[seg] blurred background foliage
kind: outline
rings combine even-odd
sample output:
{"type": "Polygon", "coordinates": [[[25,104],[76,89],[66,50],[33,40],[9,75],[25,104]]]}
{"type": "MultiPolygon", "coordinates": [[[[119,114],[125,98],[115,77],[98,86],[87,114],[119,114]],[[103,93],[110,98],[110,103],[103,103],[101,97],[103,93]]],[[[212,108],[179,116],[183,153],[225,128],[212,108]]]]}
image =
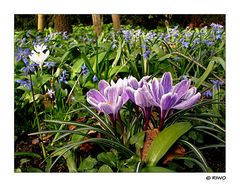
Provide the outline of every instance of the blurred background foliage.
{"type": "MultiPolygon", "coordinates": [[[[162,27],[178,25],[185,28],[185,27],[189,26],[193,28],[196,27],[201,27],[206,25],[210,25],[212,23],[218,23],[224,26],[225,24],[225,15],[221,14],[215,15],[208,14],[210,15],[203,14],[205,15],[197,14],[191,15],[183,14],[185,15],[173,14],[150,15],[142,14],[144,15],[136,14],[130,14],[128,15],[120,15],[121,25],[125,25],[140,26],[146,29],[155,29],[159,27],[162,27]]],[[[16,14],[15,17],[14,27],[16,31],[24,30],[29,29],[36,29],[37,27],[38,15],[26,14],[16,14]]],[[[79,14],[81,15],[71,14],[73,15],[69,15],[69,21],[68,19],[70,25],[80,25],[78,24],[87,25],[92,25],[92,14],[79,14]]],[[[48,14],[50,15],[45,15],[44,20],[44,27],[54,27],[54,14],[48,14]]],[[[105,14],[101,17],[104,24],[112,23],[112,19],[111,14],[105,14]]]]}

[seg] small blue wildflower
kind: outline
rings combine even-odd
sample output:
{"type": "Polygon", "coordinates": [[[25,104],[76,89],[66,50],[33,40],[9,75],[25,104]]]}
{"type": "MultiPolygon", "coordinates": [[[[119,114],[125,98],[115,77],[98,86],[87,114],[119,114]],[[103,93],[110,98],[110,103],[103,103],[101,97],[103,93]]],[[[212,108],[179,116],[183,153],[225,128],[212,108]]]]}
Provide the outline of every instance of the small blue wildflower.
{"type": "Polygon", "coordinates": [[[183,48],[188,48],[189,46],[189,42],[187,42],[185,38],[181,38],[180,41],[182,45],[183,48]]]}
{"type": "Polygon", "coordinates": [[[208,90],[204,92],[203,95],[207,97],[212,97],[212,91],[208,90]]]}
{"type": "Polygon", "coordinates": [[[169,34],[167,34],[163,36],[164,39],[167,43],[171,41],[170,40],[171,35],[169,34]]]}
{"type": "Polygon", "coordinates": [[[179,30],[178,29],[179,25],[176,26],[172,29],[170,31],[171,36],[176,37],[180,36],[179,35],[179,30]]]}
{"type": "Polygon", "coordinates": [[[44,67],[46,67],[47,65],[48,69],[54,68],[52,67],[55,67],[55,62],[44,62],[44,67]]]}
{"type": "Polygon", "coordinates": [[[44,43],[47,43],[49,41],[50,37],[50,35],[47,35],[44,39],[44,43]]]}
{"type": "Polygon", "coordinates": [[[64,40],[67,40],[68,39],[67,32],[66,30],[65,32],[63,32],[62,36],[64,40]]]}
{"type": "Polygon", "coordinates": [[[66,77],[67,79],[68,73],[67,75],[66,70],[63,70],[62,74],[60,76],[59,83],[63,83],[67,84],[66,77]]]}
{"type": "Polygon", "coordinates": [[[192,33],[187,31],[186,33],[185,31],[185,34],[186,38],[190,38],[192,35],[192,33]]]}
{"type": "Polygon", "coordinates": [[[223,26],[219,24],[212,23],[211,25],[210,25],[213,30],[217,32],[218,31],[223,30],[223,26]]]}
{"type": "Polygon", "coordinates": [[[215,44],[213,43],[215,42],[208,40],[204,40],[204,44],[205,44],[209,47],[215,44]]]}
{"type": "Polygon", "coordinates": [[[201,36],[205,35],[207,32],[207,26],[206,26],[202,28],[201,27],[200,34],[201,36]]]}
{"type": "Polygon", "coordinates": [[[81,73],[82,75],[86,75],[89,71],[86,65],[85,66],[85,62],[81,67],[81,73]]]}
{"type": "Polygon", "coordinates": [[[147,33],[146,37],[145,42],[153,40],[156,35],[156,33],[152,32],[148,32],[150,33],[147,33]]]}
{"type": "Polygon", "coordinates": [[[30,73],[28,72],[34,72],[36,70],[35,67],[35,66],[39,66],[39,65],[35,63],[29,64],[28,60],[26,59],[24,59],[25,67],[21,68],[21,71],[23,71],[25,77],[26,76],[30,73]]]}
{"type": "Polygon", "coordinates": [[[218,80],[210,80],[210,82],[215,86],[213,87],[216,91],[220,86],[222,86],[224,83],[218,80]]]}
{"type": "Polygon", "coordinates": [[[146,44],[143,44],[142,47],[144,49],[143,53],[143,57],[147,59],[148,59],[151,52],[146,44]]]}
{"type": "Polygon", "coordinates": [[[140,30],[139,28],[136,32],[135,36],[138,37],[142,34],[141,28],[140,30]]]}
{"type": "Polygon", "coordinates": [[[47,94],[47,96],[48,94],[50,98],[53,98],[55,95],[55,91],[51,90],[53,89],[48,89],[47,94]]]}
{"type": "Polygon", "coordinates": [[[148,59],[151,53],[151,51],[150,50],[146,50],[145,52],[144,50],[143,56],[144,58],[148,59]]]}
{"type": "Polygon", "coordinates": [[[16,54],[16,61],[19,62],[19,61],[25,59],[23,58],[29,57],[27,56],[31,54],[31,53],[29,49],[27,48],[23,49],[20,47],[18,47],[16,54]]]}
{"type": "Polygon", "coordinates": [[[97,82],[98,80],[98,78],[95,74],[92,79],[93,82],[97,82]]]}
{"type": "Polygon", "coordinates": [[[200,38],[195,38],[193,41],[193,45],[196,46],[194,45],[200,44],[200,38]]]}
{"type": "Polygon", "coordinates": [[[116,49],[117,48],[117,44],[115,43],[113,43],[112,46],[113,49],[116,49]]]}
{"type": "Polygon", "coordinates": [[[21,45],[25,44],[27,40],[25,37],[23,38],[22,39],[21,45]]]}
{"type": "Polygon", "coordinates": [[[28,90],[31,90],[31,81],[29,80],[16,80],[17,83],[20,83],[20,86],[26,86],[28,90]]]}
{"type": "Polygon", "coordinates": [[[129,30],[123,30],[122,33],[124,38],[126,42],[129,42],[131,40],[132,32],[129,30]]]}

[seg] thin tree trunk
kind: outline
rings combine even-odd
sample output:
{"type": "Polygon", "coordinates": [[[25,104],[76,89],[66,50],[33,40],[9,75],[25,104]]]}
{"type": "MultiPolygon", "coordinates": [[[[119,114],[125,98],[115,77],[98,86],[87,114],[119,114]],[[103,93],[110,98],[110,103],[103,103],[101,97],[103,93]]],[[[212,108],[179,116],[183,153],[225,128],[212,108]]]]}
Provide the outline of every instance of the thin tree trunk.
{"type": "Polygon", "coordinates": [[[37,28],[39,32],[43,32],[44,26],[44,15],[42,14],[38,14],[38,24],[37,28]]]}
{"type": "Polygon", "coordinates": [[[68,31],[66,32],[70,33],[72,32],[72,28],[70,20],[70,17],[67,15],[54,15],[54,29],[58,32],[63,32],[68,31]]]}
{"type": "Polygon", "coordinates": [[[112,18],[114,30],[116,31],[120,31],[120,16],[117,14],[112,14],[112,18]]]}
{"type": "Polygon", "coordinates": [[[97,36],[97,38],[100,34],[102,30],[102,26],[101,15],[97,14],[93,14],[92,17],[93,24],[95,32],[97,36]]]}

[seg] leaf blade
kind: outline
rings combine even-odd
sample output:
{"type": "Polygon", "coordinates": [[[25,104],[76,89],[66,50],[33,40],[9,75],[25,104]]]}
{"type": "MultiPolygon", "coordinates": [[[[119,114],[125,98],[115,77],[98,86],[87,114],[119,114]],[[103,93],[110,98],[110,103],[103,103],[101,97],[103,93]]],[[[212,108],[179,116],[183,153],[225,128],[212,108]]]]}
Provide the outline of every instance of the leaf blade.
{"type": "Polygon", "coordinates": [[[165,154],[170,148],[178,139],[179,138],[191,128],[193,126],[188,122],[178,122],[180,123],[176,123],[166,128],[158,134],[158,135],[153,141],[150,147],[146,158],[146,162],[148,166],[155,166],[157,163],[165,154]]]}

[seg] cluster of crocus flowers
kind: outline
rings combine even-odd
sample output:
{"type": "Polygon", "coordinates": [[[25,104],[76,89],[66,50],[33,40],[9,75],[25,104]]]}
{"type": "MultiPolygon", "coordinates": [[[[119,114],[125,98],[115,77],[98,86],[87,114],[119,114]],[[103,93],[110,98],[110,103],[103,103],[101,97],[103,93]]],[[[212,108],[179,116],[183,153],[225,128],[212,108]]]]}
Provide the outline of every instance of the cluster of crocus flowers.
{"type": "Polygon", "coordinates": [[[98,86],[100,90],[92,89],[87,93],[87,101],[98,110],[104,113],[109,115],[112,122],[114,122],[116,118],[119,118],[119,111],[124,104],[129,100],[136,106],[140,107],[144,117],[144,130],[147,130],[148,126],[152,113],[153,108],[156,108],[159,113],[159,117],[160,119],[158,128],[161,130],[165,120],[171,113],[177,110],[191,108],[200,98],[202,94],[198,93],[195,87],[191,86],[191,81],[186,79],[181,81],[174,86],[173,83],[172,76],[170,72],[165,72],[161,79],[154,78],[149,81],[150,77],[146,76],[139,81],[134,77],[131,76],[127,78],[119,79],[115,84],[112,80],[110,84],[104,80],[100,81],[98,86]]]}

